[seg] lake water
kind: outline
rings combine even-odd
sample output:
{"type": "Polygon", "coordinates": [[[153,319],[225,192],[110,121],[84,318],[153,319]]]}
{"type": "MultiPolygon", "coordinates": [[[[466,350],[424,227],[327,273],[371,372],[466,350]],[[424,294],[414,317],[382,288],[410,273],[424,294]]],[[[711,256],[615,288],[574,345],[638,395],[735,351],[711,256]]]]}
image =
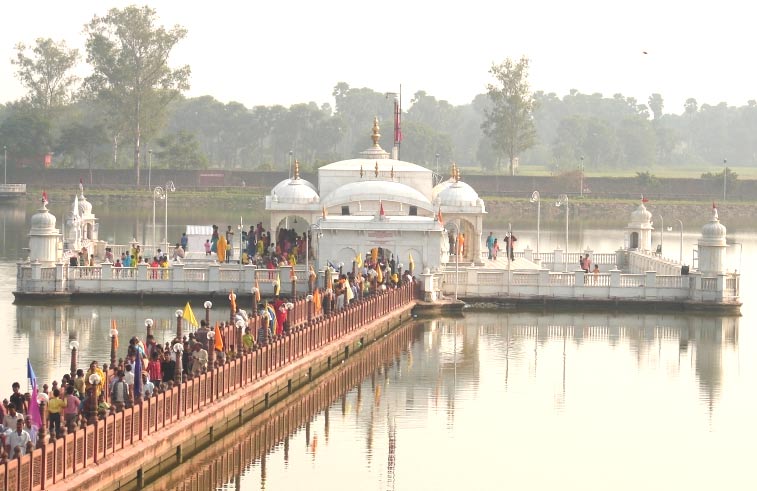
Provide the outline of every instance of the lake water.
{"type": "MultiPolygon", "coordinates": [[[[574,313],[468,312],[459,319],[419,320],[409,326],[413,336],[404,348],[302,422],[288,434],[264,446],[247,461],[240,463],[238,475],[218,484],[221,489],[309,489],[445,490],[460,489],[756,489],[757,477],[750,466],[757,449],[757,395],[757,339],[751,324],[756,319],[749,293],[757,275],[757,235],[743,232],[732,237],[730,268],[742,270],[742,317],[582,313],[578,303],[574,313]]],[[[81,360],[108,360],[110,320],[116,318],[122,337],[144,332],[144,318],[156,318],[158,339],[169,339],[174,328],[173,313],[183,302],[157,307],[118,305],[28,306],[12,305],[16,260],[23,252],[31,212],[3,206],[3,251],[0,263],[0,304],[4,315],[0,327],[7,344],[0,385],[9,396],[11,381],[25,381],[25,360],[29,356],[41,381],[66,373],[70,362],[68,339],[75,336],[81,342],[81,360]]],[[[97,210],[101,223],[101,237],[151,234],[151,210],[131,216],[120,209],[97,210]]],[[[596,230],[571,223],[571,251],[589,247],[599,252],[611,252],[622,244],[622,230],[596,230]]],[[[192,223],[203,220],[224,226],[245,213],[205,209],[192,215],[192,223]]],[[[542,252],[564,244],[564,227],[541,231],[542,252]]],[[[690,251],[709,212],[704,206],[702,223],[685,228],[684,251],[690,251]]],[[[679,233],[665,232],[665,251],[678,258],[679,233]]],[[[517,231],[519,248],[535,244],[535,230],[517,231]]],[[[216,306],[212,318],[227,319],[227,306],[216,306]]],[[[188,476],[202,464],[203,454],[183,471],[188,476]]],[[[238,439],[257,429],[255,420],[238,432],[238,439]]],[[[178,233],[187,219],[173,226],[178,233]]],[[[720,215],[727,227],[726,209],[720,215]]]]}

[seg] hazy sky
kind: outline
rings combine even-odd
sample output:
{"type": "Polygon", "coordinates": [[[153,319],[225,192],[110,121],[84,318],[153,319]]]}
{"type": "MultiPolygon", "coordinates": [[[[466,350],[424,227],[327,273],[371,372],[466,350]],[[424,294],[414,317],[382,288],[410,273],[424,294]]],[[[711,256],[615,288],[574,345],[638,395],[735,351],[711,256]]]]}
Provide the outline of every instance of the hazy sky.
{"type": "MultiPolygon", "coordinates": [[[[475,95],[486,91],[491,63],[525,55],[531,59],[531,88],[564,95],[573,88],[585,93],[601,92],[607,97],[619,92],[645,103],[650,93],[659,92],[665,99],[665,112],[681,113],[684,100],[693,96],[699,103],[741,105],[757,97],[757,87],[753,32],[754,14],[749,2],[647,1],[622,2],[592,1],[538,1],[522,2],[470,0],[459,2],[403,0],[364,1],[346,0],[297,1],[187,2],[161,0],[149,2],[165,25],[181,24],[188,29],[188,37],[175,49],[171,64],[189,64],[192,69],[190,96],[211,95],[224,102],[237,101],[248,106],[312,102],[333,104],[332,88],[339,81],[380,91],[397,91],[401,83],[405,109],[417,89],[456,105],[470,102],[475,95]]],[[[123,7],[133,2],[92,0],[61,1],[39,0],[32,2],[5,2],[0,34],[0,102],[12,101],[24,95],[10,62],[17,42],[32,43],[38,37],[50,37],[81,49],[81,74],[85,75],[83,26],[96,14],[101,16],[111,7],[123,7]]]]}

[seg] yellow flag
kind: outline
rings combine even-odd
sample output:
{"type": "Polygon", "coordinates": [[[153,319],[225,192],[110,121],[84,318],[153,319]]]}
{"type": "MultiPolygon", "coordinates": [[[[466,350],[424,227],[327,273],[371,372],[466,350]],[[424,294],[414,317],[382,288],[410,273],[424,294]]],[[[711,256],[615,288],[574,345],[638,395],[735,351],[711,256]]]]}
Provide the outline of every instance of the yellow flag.
{"type": "Polygon", "coordinates": [[[362,268],[363,264],[362,254],[358,253],[355,260],[356,264],[356,265],[358,268],[362,268]]]}
{"type": "Polygon", "coordinates": [[[377,283],[379,284],[383,283],[383,273],[382,268],[380,264],[377,264],[376,268],[377,272],[377,283]]]}
{"type": "Polygon", "coordinates": [[[414,262],[413,258],[412,253],[409,253],[409,264],[408,262],[409,271],[412,273],[414,270],[414,262]]]}
{"type": "Polygon", "coordinates": [[[182,314],[184,321],[194,327],[198,327],[198,322],[194,314],[189,302],[187,302],[185,306],[182,314]]]}
{"type": "Polygon", "coordinates": [[[274,283],[274,295],[277,296],[280,294],[281,282],[280,277],[280,273],[277,273],[277,277],[274,283]]]}
{"type": "Polygon", "coordinates": [[[258,303],[259,303],[261,299],[259,283],[258,282],[256,278],[255,287],[255,302],[258,303]]]}

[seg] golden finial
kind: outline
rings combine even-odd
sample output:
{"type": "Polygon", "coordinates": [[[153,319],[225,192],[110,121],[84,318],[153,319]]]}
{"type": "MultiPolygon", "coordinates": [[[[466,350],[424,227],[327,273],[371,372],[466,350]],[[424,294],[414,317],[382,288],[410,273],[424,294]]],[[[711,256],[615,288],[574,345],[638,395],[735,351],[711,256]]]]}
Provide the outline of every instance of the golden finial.
{"type": "Polygon", "coordinates": [[[379,172],[379,168],[377,160],[375,163],[375,170],[374,168],[375,177],[378,177],[379,172]]]}
{"type": "Polygon", "coordinates": [[[394,169],[392,165],[391,169],[390,176],[393,180],[395,174],[394,173],[394,169]]]}
{"type": "Polygon", "coordinates": [[[296,158],[295,163],[294,174],[294,178],[295,180],[300,179],[299,170],[299,162],[296,158]]]}
{"type": "Polygon", "coordinates": [[[458,166],[457,171],[456,182],[459,182],[461,179],[461,172],[459,167],[458,166]]]}
{"type": "Polygon", "coordinates": [[[457,173],[456,170],[456,163],[454,162],[452,163],[451,174],[451,179],[455,179],[457,173]]]}
{"type": "Polygon", "coordinates": [[[364,174],[363,166],[361,163],[360,170],[360,177],[363,178],[364,174]]]}
{"type": "Polygon", "coordinates": [[[374,116],[374,121],[372,131],[372,138],[374,146],[374,147],[378,147],[381,134],[380,135],[379,129],[379,125],[378,118],[374,116]]]}

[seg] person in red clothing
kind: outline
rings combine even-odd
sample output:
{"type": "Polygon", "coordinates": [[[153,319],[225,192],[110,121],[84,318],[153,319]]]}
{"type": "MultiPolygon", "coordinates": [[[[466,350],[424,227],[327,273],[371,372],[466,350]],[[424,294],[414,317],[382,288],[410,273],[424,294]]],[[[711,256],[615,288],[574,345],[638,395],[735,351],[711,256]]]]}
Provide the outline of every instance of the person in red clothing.
{"type": "Polygon", "coordinates": [[[162,372],[160,359],[158,351],[152,351],[150,362],[148,366],[148,372],[150,380],[162,381],[162,372]]]}

